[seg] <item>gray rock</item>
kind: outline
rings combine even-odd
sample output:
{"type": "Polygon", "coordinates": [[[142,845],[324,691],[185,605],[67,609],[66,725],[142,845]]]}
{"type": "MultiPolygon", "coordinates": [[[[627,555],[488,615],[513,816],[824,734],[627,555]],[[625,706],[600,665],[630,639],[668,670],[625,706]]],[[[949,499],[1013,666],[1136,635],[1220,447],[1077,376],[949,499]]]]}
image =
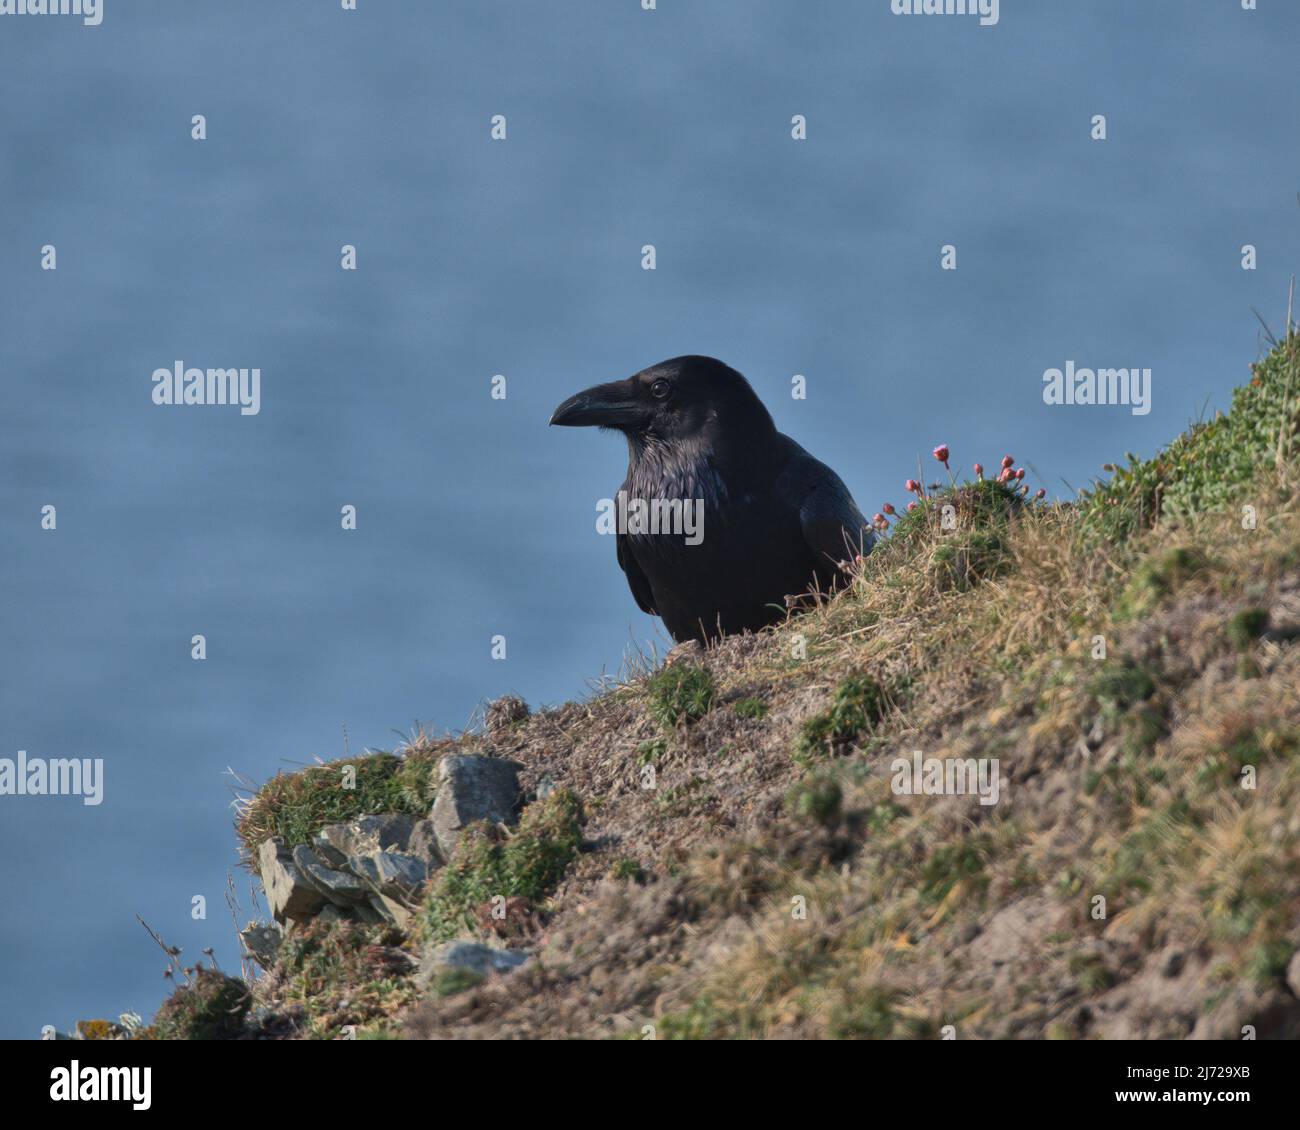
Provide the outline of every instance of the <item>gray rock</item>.
{"type": "Polygon", "coordinates": [[[269,970],[274,963],[283,937],[283,929],[277,924],[250,923],[239,935],[247,953],[262,969],[269,970]]]}
{"type": "Polygon", "coordinates": [[[318,832],[313,844],[313,849],[321,860],[328,866],[336,869],[346,862],[347,855],[334,847],[318,832]]]}
{"type": "Polygon", "coordinates": [[[404,853],[422,861],[430,872],[442,866],[445,862],[439,849],[433,821],[426,818],[416,822],[413,827],[404,853]]]}
{"type": "Polygon", "coordinates": [[[363,923],[375,925],[390,922],[390,918],[375,909],[371,900],[366,902],[359,903],[349,909],[349,913],[363,923]]]}
{"type": "Polygon", "coordinates": [[[307,883],[314,887],[330,901],[346,905],[366,899],[371,891],[364,882],[353,874],[327,867],[315,851],[305,845],[298,845],[292,850],[293,861],[307,883]]]}
{"type": "Polygon", "coordinates": [[[259,848],[259,870],[270,909],[276,921],[282,923],[287,920],[305,921],[317,914],[327,901],[324,895],[305,880],[282,841],[268,838],[259,848]]]}
{"type": "Polygon", "coordinates": [[[410,897],[428,880],[428,870],[422,862],[410,856],[398,853],[381,851],[368,855],[350,857],[347,862],[348,869],[365,883],[368,894],[377,893],[400,899],[410,897]]]}
{"type": "Polygon", "coordinates": [[[346,824],[332,825],[322,828],[317,838],[345,857],[366,854],[379,850],[405,852],[415,821],[411,816],[403,814],[366,815],[346,824]]]}
{"type": "Polygon", "coordinates": [[[449,860],[464,828],[480,819],[496,823],[513,823],[520,798],[518,772],[521,766],[515,761],[478,755],[450,755],[439,762],[439,780],[436,799],[430,814],[438,847],[443,858],[449,860]]]}
{"type": "Polygon", "coordinates": [[[412,917],[413,910],[402,902],[391,897],[381,894],[375,894],[370,897],[368,904],[369,909],[384,921],[405,930],[412,917]]]}
{"type": "Polygon", "coordinates": [[[461,969],[484,978],[491,973],[505,974],[523,966],[532,960],[532,955],[524,951],[500,949],[470,940],[453,940],[428,949],[422,959],[419,972],[419,981],[427,987],[433,984],[440,973],[448,969],[461,969]]]}

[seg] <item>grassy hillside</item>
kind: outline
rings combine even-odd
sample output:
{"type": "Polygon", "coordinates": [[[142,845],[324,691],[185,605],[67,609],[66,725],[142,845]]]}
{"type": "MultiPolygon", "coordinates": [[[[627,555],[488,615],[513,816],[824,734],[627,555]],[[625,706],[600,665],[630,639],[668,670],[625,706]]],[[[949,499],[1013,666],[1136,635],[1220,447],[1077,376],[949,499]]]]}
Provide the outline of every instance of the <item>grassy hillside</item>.
{"type": "Polygon", "coordinates": [[[1292,336],[1255,367],[1228,414],[1191,429],[1149,462],[1132,459],[1070,506],[1025,499],[1018,481],[961,483],[926,492],[864,563],[851,590],[766,634],[738,638],[582,702],[524,717],[517,711],[457,740],[415,737],[406,750],[360,758],[359,788],[341,794],[330,766],[276,778],[246,805],[240,828],[250,855],[269,833],[303,844],[320,825],[364,812],[427,812],[434,764],[448,752],[481,751],[521,761],[525,787],[542,791],[513,832],[481,828],[436,875],[409,929],[321,923],[291,932],[276,969],[251,992],[262,1034],[336,1035],[350,1024],[363,1036],[497,1036],[722,1037],[935,1037],[950,1024],[961,1038],[1223,1037],[1300,1035],[1300,939],[1300,339],[1292,336]],[[448,978],[420,991],[403,956],[444,938],[477,935],[538,953],[535,962],[507,976],[448,978]],[[899,795],[892,763],[917,751],[927,758],[996,758],[1001,785],[996,805],[968,795],[899,795]],[[481,906],[494,893],[510,899],[506,921],[486,919],[481,906]]]}

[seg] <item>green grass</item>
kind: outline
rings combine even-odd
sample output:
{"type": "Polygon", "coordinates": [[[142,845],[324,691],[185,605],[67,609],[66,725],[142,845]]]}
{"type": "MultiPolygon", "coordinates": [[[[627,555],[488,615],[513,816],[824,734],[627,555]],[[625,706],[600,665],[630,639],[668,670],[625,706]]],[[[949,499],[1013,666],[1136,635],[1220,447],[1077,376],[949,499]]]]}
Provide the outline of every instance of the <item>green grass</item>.
{"type": "Polygon", "coordinates": [[[1110,468],[1113,477],[1080,494],[1081,534],[1087,546],[1121,543],[1142,529],[1151,528],[1161,516],[1179,518],[1250,503],[1250,489],[1261,467],[1294,458],[1300,423],[1300,337],[1293,336],[1273,349],[1266,359],[1254,367],[1251,382],[1234,390],[1231,410],[1208,422],[1196,424],[1148,461],[1129,453],[1126,465],[1110,468]]]}
{"type": "Polygon", "coordinates": [[[1156,691],[1156,682],[1149,673],[1133,661],[1127,660],[1111,661],[1088,681],[1087,693],[1105,706],[1115,711],[1124,711],[1152,697],[1156,691]]]}
{"type": "Polygon", "coordinates": [[[1135,619],[1148,613],[1194,577],[1206,571],[1211,564],[1202,550],[1192,547],[1173,547],[1139,564],[1116,605],[1116,617],[1121,620],[1135,619]]]}
{"type": "Polygon", "coordinates": [[[160,1007],[151,1025],[140,1033],[140,1038],[163,1040],[226,1040],[236,1038],[242,1031],[244,1018],[251,1003],[248,987],[244,982],[215,970],[199,967],[194,971],[192,984],[179,985],[160,1007]]]}
{"type": "Polygon", "coordinates": [[[643,885],[647,877],[645,870],[636,860],[624,857],[615,861],[610,870],[610,877],[616,880],[632,882],[643,885]]]}
{"type": "Polygon", "coordinates": [[[893,695],[875,679],[866,675],[854,675],[846,679],[836,690],[829,708],[805,721],[796,740],[795,757],[800,764],[810,764],[818,757],[843,754],[854,741],[876,729],[890,707],[893,695]]]}
{"type": "Polygon", "coordinates": [[[707,668],[684,662],[661,668],[646,680],[647,708],[652,718],[665,730],[672,730],[682,723],[688,724],[701,718],[711,710],[715,702],[716,692],[712,676],[707,668]]]}
{"type": "Polygon", "coordinates": [[[558,790],[525,809],[518,828],[509,834],[484,823],[466,829],[449,864],[437,873],[427,895],[422,918],[425,938],[443,942],[476,929],[475,911],[495,897],[523,897],[534,905],[543,903],[555,889],[580,848],[584,818],[579,798],[569,790],[558,790]]]}
{"type": "Polygon", "coordinates": [[[292,773],[280,773],[266,782],[243,809],[236,825],[247,859],[255,859],[259,845],[268,838],[281,837],[289,847],[310,843],[320,829],[330,824],[345,823],[367,814],[404,813],[423,818],[428,812],[434,797],[436,754],[420,751],[399,755],[382,751],[307,767],[292,773]]]}
{"type": "Polygon", "coordinates": [[[793,785],[787,795],[786,802],[787,811],[796,819],[829,827],[838,823],[842,813],[842,789],[837,780],[826,774],[815,774],[793,785]]]}
{"type": "Polygon", "coordinates": [[[766,717],[769,707],[763,699],[755,697],[750,697],[738,701],[732,704],[732,709],[738,716],[759,722],[766,717]]]}
{"type": "Polygon", "coordinates": [[[1267,610],[1259,608],[1250,608],[1237,613],[1228,621],[1227,634],[1230,643],[1238,652],[1246,652],[1267,628],[1269,616],[1267,610]]]}

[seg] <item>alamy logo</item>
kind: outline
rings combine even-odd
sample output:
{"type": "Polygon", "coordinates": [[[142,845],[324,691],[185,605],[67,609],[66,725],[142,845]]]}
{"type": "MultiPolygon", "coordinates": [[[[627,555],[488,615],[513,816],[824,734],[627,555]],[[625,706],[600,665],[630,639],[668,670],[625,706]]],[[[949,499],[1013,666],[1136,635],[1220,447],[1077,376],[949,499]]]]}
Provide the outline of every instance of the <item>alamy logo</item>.
{"type": "Polygon", "coordinates": [[[617,499],[604,498],[598,501],[596,507],[599,516],[596,522],[597,532],[603,534],[664,534],[684,536],[685,544],[695,546],[703,541],[704,499],[653,499],[629,498],[627,491],[620,491],[617,499]]]}
{"type": "Polygon", "coordinates": [[[1044,387],[1043,398],[1047,405],[1130,405],[1132,415],[1147,415],[1151,408],[1151,368],[1096,369],[1077,368],[1071,359],[1064,369],[1049,368],[1043,372],[1044,387]]]}
{"type": "Polygon", "coordinates": [[[51,1071],[50,1100],[55,1101],[130,1101],[134,1110],[149,1110],[151,1105],[151,1067],[81,1067],[78,1060],[72,1060],[69,1067],[58,1067],[51,1071]]]}
{"type": "Polygon", "coordinates": [[[978,15],[980,26],[995,26],[999,20],[999,0],[891,0],[891,11],[896,15],[978,15]]]}
{"type": "Polygon", "coordinates": [[[69,15],[82,16],[85,26],[98,26],[102,23],[103,15],[102,0],[0,0],[0,15],[69,15]]]}
{"type": "Polygon", "coordinates": [[[898,757],[891,764],[892,777],[891,788],[895,795],[952,795],[957,796],[978,794],[980,805],[990,806],[998,803],[1000,795],[1000,766],[997,758],[923,758],[921,751],[915,751],[912,758],[898,757]]]}
{"type": "Polygon", "coordinates": [[[19,750],[16,759],[0,758],[0,795],[61,795],[82,796],[84,806],[98,806],[103,800],[103,760],[86,758],[28,759],[26,750],[19,750]]]}
{"type": "Polygon", "coordinates": [[[260,368],[214,369],[185,368],[183,361],[177,359],[172,369],[160,368],[154,371],[152,399],[157,405],[240,405],[240,415],[257,415],[260,410],[260,368]]]}

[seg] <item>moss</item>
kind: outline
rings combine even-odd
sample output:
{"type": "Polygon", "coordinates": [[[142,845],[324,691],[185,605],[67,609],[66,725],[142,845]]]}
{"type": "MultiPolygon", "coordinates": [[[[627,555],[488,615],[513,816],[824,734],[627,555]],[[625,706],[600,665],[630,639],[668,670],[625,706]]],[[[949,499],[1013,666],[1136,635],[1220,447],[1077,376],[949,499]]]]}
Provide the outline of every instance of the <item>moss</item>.
{"type": "Polygon", "coordinates": [[[1150,674],[1131,660],[1121,660],[1108,663],[1087,682],[1086,693],[1105,706],[1117,712],[1124,711],[1151,698],[1156,692],[1156,682],[1150,674]]]}
{"type": "Polygon", "coordinates": [[[226,1040],[238,1038],[242,1034],[244,1020],[250,1006],[250,995],[246,983],[215,970],[200,967],[195,970],[192,983],[178,986],[160,1007],[151,1025],[141,1033],[143,1038],[166,1040],[226,1040]]]}
{"type": "Polygon", "coordinates": [[[923,1017],[906,1016],[896,1005],[901,993],[877,985],[846,993],[830,1012],[827,1033],[830,1039],[849,1040],[932,1039],[938,1034],[936,1024],[923,1017]]]}
{"type": "Polygon", "coordinates": [[[760,698],[752,697],[739,700],[732,704],[732,709],[739,717],[760,721],[768,714],[768,705],[760,698]]]}
{"type": "Polygon", "coordinates": [[[641,743],[637,749],[637,757],[638,763],[643,765],[655,763],[668,751],[668,742],[662,738],[658,738],[641,743]]]}
{"type": "Polygon", "coordinates": [[[1267,610],[1259,608],[1250,608],[1237,613],[1229,620],[1226,631],[1230,643],[1238,652],[1246,652],[1263,633],[1267,627],[1269,617],[1267,610]]]}
{"type": "Polygon", "coordinates": [[[709,995],[703,995],[690,1002],[685,1009],[659,1017],[654,1023],[656,1039],[679,1040],[706,1040],[723,1038],[729,1036],[744,1037],[755,1033],[744,1017],[732,1011],[720,1009],[709,995]]]}
{"type": "Polygon", "coordinates": [[[647,877],[645,870],[636,860],[624,857],[615,861],[610,870],[610,877],[616,880],[634,882],[638,884],[643,884],[647,877]]]}
{"type": "Polygon", "coordinates": [[[1250,952],[1247,959],[1247,970],[1249,978],[1258,986],[1263,987],[1273,982],[1282,981],[1293,953],[1293,945],[1285,940],[1275,939],[1257,944],[1250,952]]]}
{"type": "Polygon", "coordinates": [[[318,918],[288,932],[278,952],[276,974],[280,982],[277,995],[281,1004],[301,1006],[307,1021],[307,1035],[319,1038],[332,1038],[344,1027],[376,1022],[419,997],[409,960],[397,948],[404,940],[404,933],[395,927],[342,921],[325,921],[318,918]]]}
{"type": "Polygon", "coordinates": [[[848,678],[837,688],[828,709],[808,719],[801,728],[796,744],[795,757],[802,764],[807,764],[820,755],[840,755],[858,738],[874,729],[882,720],[891,704],[891,696],[881,684],[869,676],[855,675],[848,678]]]}
{"type": "Polygon", "coordinates": [[[653,674],[646,682],[647,706],[651,717],[667,730],[675,729],[679,724],[697,721],[712,709],[716,694],[712,676],[707,668],[689,663],[678,663],[663,668],[653,674]]]}
{"type": "Polygon", "coordinates": [[[695,776],[682,783],[656,792],[655,801],[659,810],[669,815],[684,816],[712,801],[713,795],[708,788],[708,782],[704,777],[695,776]]]}
{"type": "Polygon", "coordinates": [[[999,531],[972,531],[964,536],[954,535],[952,539],[936,547],[931,558],[931,568],[939,591],[966,591],[982,580],[994,577],[1007,566],[1009,559],[1006,538],[999,531]]]}
{"type": "Polygon", "coordinates": [[[1285,722],[1258,722],[1250,716],[1240,716],[1227,728],[1216,749],[1201,763],[1194,780],[1200,789],[1211,789],[1240,784],[1243,770],[1247,767],[1259,768],[1268,758],[1293,758],[1300,752],[1300,730],[1285,722]]]}
{"type": "Polygon", "coordinates": [[[289,774],[279,773],[260,789],[243,810],[237,827],[247,858],[254,859],[260,844],[270,837],[281,837],[289,847],[310,843],[318,831],[327,825],[347,822],[367,814],[404,813],[419,817],[426,816],[434,798],[433,770],[438,757],[429,751],[399,755],[382,751],[313,766],[289,774]]]}
{"type": "Polygon", "coordinates": [[[1182,546],[1167,549],[1140,563],[1116,605],[1116,617],[1121,620],[1132,619],[1148,613],[1192,578],[1209,568],[1209,559],[1202,550],[1192,547],[1182,546]]]}
{"type": "Polygon", "coordinates": [[[1168,734],[1168,725],[1164,714],[1149,702],[1142,702],[1133,706],[1125,716],[1121,728],[1121,749],[1130,765],[1134,758],[1140,757],[1147,762],[1157,742],[1168,734]]]}
{"type": "Polygon", "coordinates": [[[922,865],[920,871],[921,896],[924,900],[934,903],[942,902],[960,882],[969,882],[982,892],[988,881],[985,872],[986,861],[991,851],[992,841],[988,835],[980,833],[965,836],[953,842],[941,844],[933,850],[922,865]]]}
{"type": "Polygon", "coordinates": [[[483,822],[465,830],[450,862],[436,876],[430,887],[422,914],[425,937],[438,941],[448,940],[475,928],[475,910],[497,897],[526,899],[537,905],[547,900],[580,850],[584,818],[579,798],[569,790],[558,790],[526,808],[518,828],[511,834],[483,822]]]}
{"type": "Polygon", "coordinates": [[[430,986],[430,993],[437,998],[447,998],[475,987],[483,982],[484,977],[468,969],[452,967],[439,970],[434,977],[430,986]]]}
{"type": "Polygon", "coordinates": [[[1115,984],[1116,978],[1099,954],[1077,953],[1071,955],[1067,963],[1068,970],[1081,991],[1086,994],[1091,995],[1101,992],[1115,984]]]}
{"type": "Polygon", "coordinates": [[[1162,807],[1146,814],[1116,845],[1100,875],[1091,881],[1092,888],[1123,904],[1139,901],[1150,893],[1159,881],[1159,872],[1173,862],[1202,827],[1201,817],[1184,798],[1178,797],[1162,807]]]}
{"type": "Polygon", "coordinates": [[[797,783],[791,788],[786,798],[786,810],[797,819],[830,827],[839,822],[842,809],[842,788],[834,778],[820,773],[797,783]]]}
{"type": "Polygon", "coordinates": [[[866,814],[866,825],[871,835],[880,835],[886,832],[892,823],[904,814],[904,809],[892,801],[886,801],[873,805],[866,814]]]}

